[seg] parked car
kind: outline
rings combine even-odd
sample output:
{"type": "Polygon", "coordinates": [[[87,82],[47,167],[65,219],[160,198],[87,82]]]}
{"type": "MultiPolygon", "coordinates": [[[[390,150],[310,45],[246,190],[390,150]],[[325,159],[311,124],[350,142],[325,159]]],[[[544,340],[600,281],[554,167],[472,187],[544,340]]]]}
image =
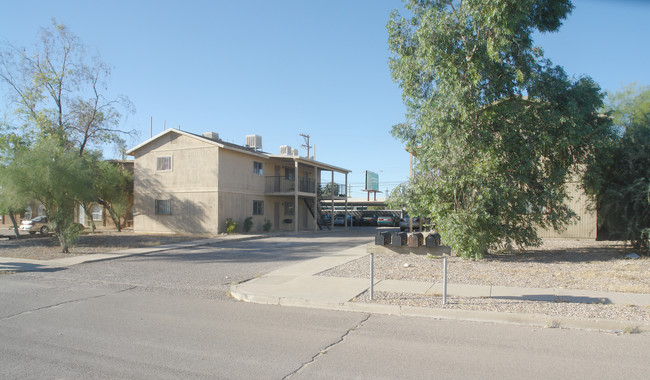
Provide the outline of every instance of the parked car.
{"type": "MultiPolygon", "coordinates": [[[[345,214],[338,214],[334,216],[334,225],[338,225],[342,226],[346,224],[344,222],[345,218],[345,214]]],[[[347,226],[359,225],[358,224],[357,218],[352,216],[349,214],[347,214],[347,226]]]]}
{"type": "Polygon", "coordinates": [[[377,219],[377,225],[380,226],[387,226],[394,227],[399,225],[399,218],[394,213],[393,215],[385,216],[379,216],[377,219]]]}
{"type": "Polygon", "coordinates": [[[40,216],[35,218],[27,220],[23,220],[18,230],[30,232],[29,233],[34,235],[37,231],[44,235],[49,233],[48,218],[45,216],[40,216]]]}
{"type": "Polygon", "coordinates": [[[360,224],[363,226],[376,226],[378,218],[376,214],[371,214],[373,215],[364,215],[361,217],[360,224]]]}
{"type": "MultiPolygon", "coordinates": [[[[409,216],[404,216],[400,221],[399,223],[400,231],[409,231],[410,227],[411,219],[409,216]]],[[[413,231],[418,230],[419,230],[420,226],[420,221],[418,217],[414,217],[412,221],[412,223],[413,231]]]]}

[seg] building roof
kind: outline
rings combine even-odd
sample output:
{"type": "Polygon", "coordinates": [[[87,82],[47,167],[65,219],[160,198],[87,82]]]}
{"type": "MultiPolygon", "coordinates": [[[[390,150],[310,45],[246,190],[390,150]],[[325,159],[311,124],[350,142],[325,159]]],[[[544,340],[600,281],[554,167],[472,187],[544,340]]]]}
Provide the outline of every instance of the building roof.
{"type": "Polygon", "coordinates": [[[220,139],[216,140],[205,136],[187,132],[179,129],[168,129],[130,149],[125,153],[128,155],[134,155],[137,150],[141,149],[152,142],[170,133],[174,133],[192,138],[197,139],[217,147],[255,156],[259,158],[270,159],[278,161],[284,161],[292,163],[296,162],[317,167],[323,170],[332,171],[342,173],[350,173],[350,170],[331,165],[304,157],[297,156],[275,155],[248,147],[226,142],[220,139]]]}

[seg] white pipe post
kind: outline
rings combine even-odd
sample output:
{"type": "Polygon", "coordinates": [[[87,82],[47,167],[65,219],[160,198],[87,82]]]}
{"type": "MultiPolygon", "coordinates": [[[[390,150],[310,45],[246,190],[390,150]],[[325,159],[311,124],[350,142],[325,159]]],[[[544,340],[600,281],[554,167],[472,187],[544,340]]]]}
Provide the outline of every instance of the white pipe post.
{"type": "Polygon", "coordinates": [[[447,304],[446,303],[447,293],[447,257],[443,257],[443,305],[447,304]]]}
{"type": "Polygon", "coordinates": [[[373,286],[374,282],[374,255],[372,252],[370,255],[370,299],[372,302],[373,298],[374,292],[373,286]]]}

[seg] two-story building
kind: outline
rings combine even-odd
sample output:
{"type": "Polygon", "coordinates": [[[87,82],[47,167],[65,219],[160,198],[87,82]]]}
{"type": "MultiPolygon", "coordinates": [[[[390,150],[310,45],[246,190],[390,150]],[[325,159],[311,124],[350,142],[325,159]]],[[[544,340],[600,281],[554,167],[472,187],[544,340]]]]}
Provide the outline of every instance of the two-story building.
{"type": "MultiPolygon", "coordinates": [[[[199,135],[175,129],[168,129],[128,151],[128,155],[134,156],[134,199],[133,220],[135,232],[214,234],[226,232],[226,219],[236,221],[241,227],[247,218],[252,218],[252,232],[259,232],[267,229],[271,231],[288,231],[317,230],[320,224],[318,205],[322,187],[341,189],[346,189],[349,170],[330,165],[297,155],[297,151],[285,146],[277,156],[261,151],[261,136],[247,136],[247,146],[242,146],[222,141],[217,133],[209,132],[199,135]],[[334,184],[335,173],[345,176],[345,185],[334,184]],[[320,182],[320,178],[332,178],[324,187],[320,182]]],[[[345,197],[344,191],[328,191],[328,199],[345,197]]]]}

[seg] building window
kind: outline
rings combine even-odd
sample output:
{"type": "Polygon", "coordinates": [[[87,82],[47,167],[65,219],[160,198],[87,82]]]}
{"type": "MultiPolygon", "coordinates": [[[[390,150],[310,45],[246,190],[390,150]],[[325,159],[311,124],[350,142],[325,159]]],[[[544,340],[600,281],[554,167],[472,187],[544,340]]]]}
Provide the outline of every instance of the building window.
{"type": "Polygon", "coordinates": [[[100,205],[94,204],[91,209],[92,220],[95,221],[102,221],[103,219],[103,214],[102,209],[100,205]]]}
{"type": "Polygon", "coordinates": [[[285,202],[284,207],[285,208],[284,213],[285,215],[290,216],[294,215],[294,202],[285,202]]]}
{"type": "Polygon", "coordinates": [[[155,200],[155,214],[158,215],[171,215],[171,200],[155,200]]]}
{"type": "Polygon", "coordinates": [[[289,168],[285,167],[284,169],[285,173],[285,179],[288,180],[293,181],[295,178],[295,173],[294,168],[289,168]]]}
{"type": "Polygon", "coordinates": [[[263,164],[260,162],[254,161],[254,174],[261,175],[263,175],[263,164]]]}
{"type": "Polygon", "coordinates": [[[157,171],[171,171],[172,169],[172,157],[170,156],[166,156],[162,157],[158,157],[157,160],[157,171]]]}
{"type": "Polygon", "coordinates": [[[263,201],[255,200],[253,202],[253,215],[263,215],[264,213],[264,203],[263,201]]]}

